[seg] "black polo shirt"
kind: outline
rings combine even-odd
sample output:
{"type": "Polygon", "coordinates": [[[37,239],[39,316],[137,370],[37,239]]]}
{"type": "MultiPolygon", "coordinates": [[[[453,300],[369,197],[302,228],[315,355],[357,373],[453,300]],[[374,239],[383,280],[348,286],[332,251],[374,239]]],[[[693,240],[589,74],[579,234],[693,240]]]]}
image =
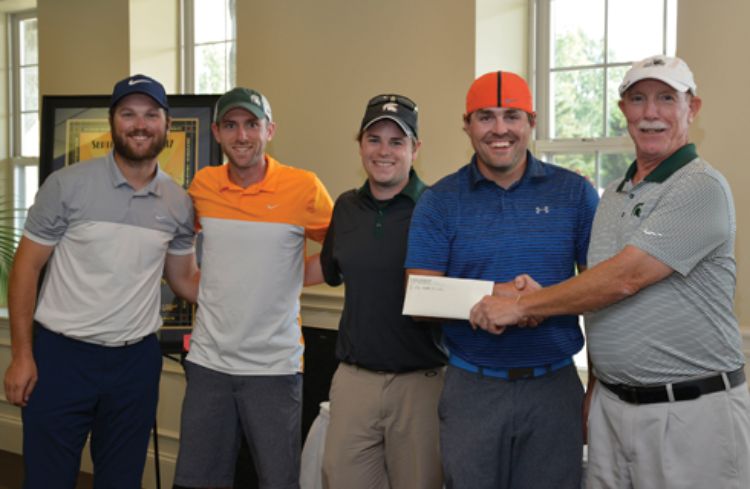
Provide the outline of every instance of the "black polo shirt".
{"type": "Polygon", "coordinates": [[[322,269],[327,283],[334,286],[345,282],[345,301],[339,327],[336,355],[340,361],[376,371],[403,372],[440,366],[447,362],[438,325],[416,322],[402,314],[405,284],[404,264],[410,220],[415,204],[426,187],[412,169],[408,185],[398,195],[387,201],[378,201],[371,194],[368,181],[360,189],[347,191],[337,199],[321,254],[322,269]]]}

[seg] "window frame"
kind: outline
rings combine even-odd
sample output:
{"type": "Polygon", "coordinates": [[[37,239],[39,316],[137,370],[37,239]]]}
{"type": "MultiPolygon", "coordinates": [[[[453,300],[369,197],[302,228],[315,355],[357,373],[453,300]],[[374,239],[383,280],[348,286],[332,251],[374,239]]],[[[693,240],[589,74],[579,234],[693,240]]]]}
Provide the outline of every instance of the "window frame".
{"type": "Polygon", "coordinates": [[[228,0],[230,4],[230,14],[234,13],[233,21],[235,25],[233,38],[222,41],[213,41],[202,43],[195,43],[195,0],[180,0],[180,33],[181,43],[180,56],[181,74],[180,89],[182,94],[198,94],[195,81],[196,77],[195,54],[197,47],[219,44],[229,44],[234,53],[234,57],[230,61],[234,66],[226,65],[225,70],[225,86],[224,91],[231,89],[236,82],[236,59],[237,37],[236,0],[228,0]]]}
{"type": "Polygon", "coordinates": [[[8,14],[8,30],[9,40],[8,45],[10,66],[8,71],[9,77],[9,126],[9,154],[14,160],[18,159],[21,163],[25,165],[38,163],[38,156],[27,156],[22,154],[23,142],[23,116],[27,114],[36,113],[38,121],[41,114],[39,88],[37,84],[37,109],[33,111],[23,111],[22,106],[21,72],[23,68],[36,67],[38,72],[39,63],[38,54],[36,64],[21,65],[22,40],[20,27],[21,23],[30,19],[38,19],[36,8],[8,14]]]}
{"type": "MultiPolygon", "coordinates": [[[[551,81],[553,73],[570,72],[579,70],[600,68],[604,70],[603,87],[602,124],[606,127],[602,134],[606,134],[607,115],[609,110],[607,92],[607,68],[630,66],[634,60],[623,62],[609,62],[608,42],[609,36],[607,20],[608,16],[609,0],[600,0],[605,2],[603,19],[604,27],[604,58],[602,63],[582,65],[571,67],[552,68],[551,58],[553,50],[551,44],[552,21],[551,16],[551,2],[556,0],[533,0],[529,20],[529,39],[531,63],[533,70],[532,82],[535,89],[535,105],[537,109],[535,151],[542,159],[552,160],[556,155],[575,154],[586,154],[593,155],[595,160],[595,186],[601,190],[600,180],[602,159],[604,155],[614,153],[634,153],[635,147],[629,135],[615,136],[568,138],[550,138],[554,106],[552,108],[551,81]]],[[[669,26],[676,16],[677,0],[661,0],[664,8],[661,54],[674,55],[674,42],[670,42],[670,36],[674,36],[674,26],[669,26]]]]}
{"type": "Polygon", "coordinates": [[[30,19],[37,19],[38,28],[38,16],[35,8],[21,11],[9,13],[7,17],[7,31],[8,39],[7,48],[9,65],[8,70],[8,149],[10,172],[8,184],[12,198],[5,204],[11,206],[13,219],[13,226],[18,230],[22,229],[25,222],[27,210],[33,200],[39,182],[37,177],[33,182],[29,182],[27,176],[29,168],[39,168],[39,147],[35,156],[29,156],[23,155],[23,115],[36,113],[38,121],[38,128],[41,133],[41,103],[37,77],[37,109],[33,111],[23,111],[21,72],[23,68],[36,67],[39,71],[38,43],[36,64],[21,64],[23,41],[21,37],[21,23],[30,19]]]}

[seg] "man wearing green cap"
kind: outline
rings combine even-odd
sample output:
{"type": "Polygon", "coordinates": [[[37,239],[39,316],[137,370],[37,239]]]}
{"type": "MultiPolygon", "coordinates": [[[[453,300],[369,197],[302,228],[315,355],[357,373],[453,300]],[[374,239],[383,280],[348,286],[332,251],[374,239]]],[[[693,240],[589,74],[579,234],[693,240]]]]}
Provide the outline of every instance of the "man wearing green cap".
{"type": "Polygon", "coordinates": [[[324,186],[313,173],[283,165],[264,152],[267,144],[273,138],[276,128],[268,100],[256,90],[236,88],[223,95],[216,104],[212,133],[229,161],[222,166],[205,168],[197,173],[189,190],[196,209],[196,225],[203,234],[203,247],[199,305],[185,367],[188,383],[182,411],[180,448],[174,483],[187,487],[232,487],[241,433],[245,435],[263,488],[298,488],[301,438],[302,362],[303,347],[299,317],[301,286],[323,281],[317,256],[305,257],[305,239],[323,241],[331,217],[332,201],[324,186]]]}

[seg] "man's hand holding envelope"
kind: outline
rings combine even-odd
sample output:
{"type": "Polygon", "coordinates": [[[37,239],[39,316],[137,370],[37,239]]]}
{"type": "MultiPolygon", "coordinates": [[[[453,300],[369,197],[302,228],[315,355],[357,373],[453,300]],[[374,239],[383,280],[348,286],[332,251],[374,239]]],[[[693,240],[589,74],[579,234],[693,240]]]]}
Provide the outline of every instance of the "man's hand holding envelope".
{"type": "MultiPolygon", "coordinates": [[[[496,326],[489,313],[497,314],[497,302],[491,302],[490,298],[500,298],[502,304],[512,308],[522,295],[542,287],[528,275],[520,275],[510,282],[500,283],[484,280],[465,279],[431,275],[410,274],[408,279],[403,314],[421,317],[470,320],[473,329],[480,328],[494,334],[502,334],[506,326],[496,326]],[[476,320],[472,320],[476,313],[476,320]]],[[[520,318],[517,322],[519,326],[536,326],[543,318],[520,318]]]]}

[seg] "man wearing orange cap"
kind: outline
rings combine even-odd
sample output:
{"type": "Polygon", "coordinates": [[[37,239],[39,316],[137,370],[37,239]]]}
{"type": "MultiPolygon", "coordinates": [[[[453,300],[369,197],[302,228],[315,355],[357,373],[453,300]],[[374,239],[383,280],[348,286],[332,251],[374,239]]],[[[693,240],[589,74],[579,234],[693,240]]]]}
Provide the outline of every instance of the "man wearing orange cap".
{"type": "MultiPolygon", "coordinates": [[[[519,297],[513,278],[526,273],[545,286],[563,281],[585,267],[589,233],[598,198],[596,191],[582,176],[536,159],[527,148],[536,119],[527,82],[511,72],[492,72],[474,81],[467,95],[464,128],[476,152],[470,163],[428,189],[416,206],[411,224],[406,265],[409,273],[492,280],[497,293],[519,297]]],[[[581,410],[584,392],[571,357],[583,347],[583,339],[576,315],[549,317],[536,328],[509,328],[503,336],[472,328],[468,321],[445,321],[442,328],[450,355],[440,406],[442,457],[447,488],[486,489],[508,488],[563,489],[580,487],[582,448],[581,410]]],[[[534,287],[525,287],[519,294],[525,294],[534,287]]]]}
{"type": "Polygon", "coordinates": [[[688,129],[702,105],[691,70],[683,60],[659,55],[634,63],[620,86],[620,107],[628,123],[628,131],[636,146],[636,159],[622,180],[613,182],[605,191],[595,217],[588,258],[591,269],[563,283],[533,292],[516,301],[487,296],[472,310],[472,324],[496,332],[530,314],[571,314],[587,312],[586,325],[593,370],[590,385],[588,489],[649,487],[664,489],[750,488],[750,396],[745,378],[741,335],[732,309],[737,274],[734,253],[736,222],[731,190],[724,177],[697,154],[695,146],[688,143],[688,129]]]}

